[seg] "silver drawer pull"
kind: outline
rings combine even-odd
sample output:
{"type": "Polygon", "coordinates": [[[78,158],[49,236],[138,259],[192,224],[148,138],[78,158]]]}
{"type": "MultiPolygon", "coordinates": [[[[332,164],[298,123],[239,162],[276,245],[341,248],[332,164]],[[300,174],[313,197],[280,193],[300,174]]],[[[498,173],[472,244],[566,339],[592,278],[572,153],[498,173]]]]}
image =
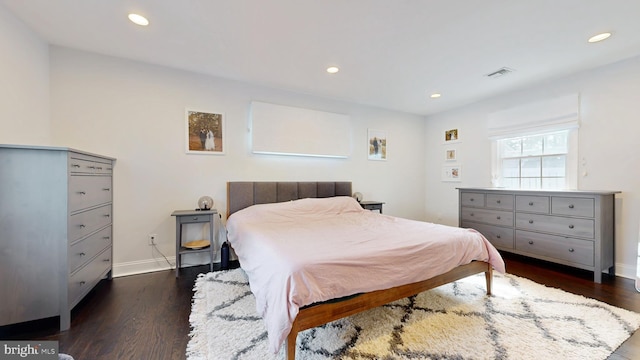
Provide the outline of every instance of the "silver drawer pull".
{"type": "Polygon", "coordinates": [[[198,220],[198,217],[193,217],[193,220],[198,220]]]}
{"type": "Polygon", "coordinates": [[[528,202],[530,203],[527,205],[532,206],[535,204],[533,202],[528,202]]]}
{"type": "Polygon", "coordinates": [[[108,262],[111,260],[108,258],[103,259],[104,262],[108,262]]]}
{"type": "Polygon", "coordinates": [[[104,188],[101,190],[106,191],[110,191],[110,188],[104,188]]]}
{"type": "Polygon", "coordinates": [[[496,235],[496,238],[499,239],[501,238],[501,235],[496,235]]]}
{"type": "Polygon", "coordinates": [[[94,166],[88,166],[88,168],[92,169],[96,169],[96,167],[94,166]]]}
{"type": "Polygon", "coordinates": [[[71,166],[75,168],[80,168],[80,165],[76,164],[72,164],[71,166]]]}
{"type": "Polygon", "coordinates": [[[575,208],[574,207],[573,203],[572,205],[571,203],[568,207],[571,209],[575,208]]]}
{"type": "Polygon", "coordinates": [[[84,281],[80,281],[79,284],[81,286],[85,285],[87,283],[84,281]]]}
{"type": "Polygon", "coordinates": [[[500,204],[501,202],[501,200],[497,200],[497,203],[500,204]]]}
{"type": "Polygon", "coordinates": [[[78,254],[80,255],[78,256],[82,256],[80,257],[85,256],[87,255],[83,252],[82,252],[78,254]]]}
{"type": "Polygon", "coordinates": [[[474,213],[470,213],[470,216],[474,216],[474,213]]]}
{"type": "Polygon", "coordinates": [[[529,220],[529,224],[533,224],[534,221],[533,220],[529,220]]]}
{"type": "Polygon", "coordinates": [[[574,228],[574,225],[569,225],[569,228],[572,229],[574,228]]]}
{"type": "Polygon", "coordinates": [[[470,201],[473,202],[474,200],[474,198],[470,198],[470,201]]]}
{"type": "Polygon", "coordinates": [[[100,170],[104,169],[101,167],[96,167],[96,169],[100,170]]]}
{"type": "Polygon", "coordinates": [[[109,218],[110,216],[110,214],[106,214],[103,216],[109,218]]]}
{"type": "Polygon", "coordinates": [[[86,192],[82,191],[79,191],[78,194],[81,195],[86,195],[86,192]]]}
{"type": "Polygon", "coordinates": [[[105,236],[105,237],[102,238],[106,240],[110,239],[110,237],[109,236],[105,236]]]}
{"type": "Polygon", "coordinates": [[[501,218],[501,216],[497,216],[497,219],[500,220],[501,218]]]}
{"type": "Polygon", "coordinates": [[[533,245],[534,242],[531,240],[530,240],[527,242],[531,245],[533,245]]]}
{"type": "Polygon", "coordinates": [[[570,252],[574,252],[574,249],[573,248],[569,248],[568,251],[570,252]]]}
{"type": "Polygon", "coordinates": [[[83,224],[80,224],[79,226],[80,228],[84,228],[87,227],[83,224]]]}

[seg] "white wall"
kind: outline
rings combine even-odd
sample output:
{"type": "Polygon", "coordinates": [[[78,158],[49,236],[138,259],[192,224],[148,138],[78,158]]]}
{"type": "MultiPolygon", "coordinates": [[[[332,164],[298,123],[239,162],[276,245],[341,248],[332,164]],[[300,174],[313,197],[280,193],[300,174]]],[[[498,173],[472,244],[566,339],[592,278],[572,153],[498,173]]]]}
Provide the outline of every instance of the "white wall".
{"type": "Polygon", "coordinates": [[[385,201],[384,211],[388,214],[417,219],[424,218],[424,157],[424,121],[423,117],[264,88],[202,75],[58,47],[51,47],[51,112],[53,145],[71,147],[117,158],[114,181],[114,271],[116,275],[162,268],[165,264],[161,257],[147,245],[147,234],[157,233],[161,251],[169,256],[174,256],[175,220],[170,215],[174,209],[195,209],[197,200],[202,195],[212,195],[219,211],[226,211],[226,182],[237,180],[348,180],[353,181],[354,191],[363,192],[365,199],[385,201]],[[353,155],[347,159],[254,155],[249,150],[248,116],[252,100],[350,115],[353,127],[353,155]],[[226,123],[226,155],[194,155],[185,153],[185,107],[225,113],[226,123]],[[367,127],[388,131],[388,161],[367,161],[367,127]]]}
{"type": "Polygon", "coordinates": [[[427,147],[426,210],[427,220],[457,225],[458,217],[458,201],[456,187],[481,186],[491,187],[490,175],[491,165],[491,144],[487,137],[487,115],[492,112],[572,93],[580,93],[581,125],[579,132],[579,164],[578,188],[586,190],[618,190],[623,192],[616,197],[616,271],[620,276],[635,277],[640,209],[640,150],[638,146],[638,135],[640,128],[637,106],[640,102],[640,57],[538,85],[525,90],[498,97],[448,112],[428,117],[426,125],[426,143],[435,145],[427,147]],[[460,143],[454,145],[463,171],[461,183],[441,182],[439,170],[444,162],[444,149],[448,147],[442,144],[443,131],[453,128],[460,129],[460,143]]]}
{"type": "Polygon", "coordinates": [[[49,70],[48,47],[47,43],[43,41],[0,4],[0,143],[47,145],[50,140],[49,101],[49,70]]]}

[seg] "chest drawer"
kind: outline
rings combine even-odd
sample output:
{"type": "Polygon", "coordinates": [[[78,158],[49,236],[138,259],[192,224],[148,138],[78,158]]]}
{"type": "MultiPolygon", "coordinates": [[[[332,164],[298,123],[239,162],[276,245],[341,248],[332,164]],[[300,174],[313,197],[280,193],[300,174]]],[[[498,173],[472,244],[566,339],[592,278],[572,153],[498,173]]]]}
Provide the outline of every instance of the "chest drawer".
{"type": "Polygon", "coordinates": [[[68,234],[69,242],[73,242],[75,240],[83,237],[111,223],[112,209],[111,205],[108,205],[72,215],[69,217],[68,230],[68,234]]]}
{"type": "Polygon", "coordinates": [[[467,221],[480,222],[494,225],[509,226],[513,226],[513,213],[505,211],[483,209],[479,208],[462,208],[461,212],[461,216],[463,221],[467,221]]]}
{"type": "Polygon", "coordinates": [[[594,266],[594,243],[591,241],[566,238],[561,236],[557,236],[517,230],[516,233],[516,249],[531,254],[565,261],[582,265],[590,266],[594,266]]]}
{"type": "Polygon", "coordinates": [[[488,208],[507,210],[513,210],[514,206],[514,199],[513,195],[501,194],[486,194],[486,201],[485,206],[488,208]]]}
{"type": "Polygon", "coordinates": [[[563,235],[588,238],[593,239],[595,234],[595,223],[593,219],[568,218],[556,216],[534,214],[516,213],[516,228],[530,230],[553,233],[563,235]]]}
{"type": "Polygon", "coordinates": [[[69,172],[72,174],[112,174],[113,170],[112,162],[110,162],[104,159],[101,159],[88,156],[77,155],[75,156],[71,156],[69,160],[69,172]]]}
{"type": "Polygon", "coordinates": [[[495,247],[503,249],[514,249],[514,232],[513,228],[508,228],[490,225],[475,223],[463,222],[461,227],[474,229],[479,232],[492,243],[495,247]]]}
{"type": "Polygon", "coordinates": [[[460,195],[460,199],[462,206],[484,207],[485,205],[485,193],[463,192],[460,195]]]}
{"type": "Polygon", "coordinates": [[[111,255],[111,246],[103,251],[90,262],[69,277],[68,282],[68,293],[70,303],[74,304],[95,285],[108,270],[111,269],[112,262],[111,255]]]}
{"type": "Polygon", "coordinates": [[[550,201],[549,197],[545,196],[536,196],[520,195],[516,195],[516,211],[522,211],[538,213],[549,213],[550,205],[550,201]]]}
{"type": "Polygon", "coordinates": [[[587,217],[595,217],[595,200],[592,198],[580,198],[558,197],[552,197],[551,202],[551,213],[554,214],[587,217]]]}
{"type": "Polygon", "coordinates": [[[112,178],[109,176],[71,176],[69,182],[69,209],[71,213],[82,209],[112,201],[112,178]]]}
{"type": "Polygon", "coordinates": [[[183,216],[178,216],[179,222],[183,224],[188,223],[196,223],[209,222],[210,216],[211,215],[181,215],[183,216]]]}
{"type": "Polygon", "coordinates": [[[111,237],[112,228],[109,226],[86,238],[71,245],[69,252],[69,272],[71,273],[75,271],[107,247],[112,244],[111,237]]]}

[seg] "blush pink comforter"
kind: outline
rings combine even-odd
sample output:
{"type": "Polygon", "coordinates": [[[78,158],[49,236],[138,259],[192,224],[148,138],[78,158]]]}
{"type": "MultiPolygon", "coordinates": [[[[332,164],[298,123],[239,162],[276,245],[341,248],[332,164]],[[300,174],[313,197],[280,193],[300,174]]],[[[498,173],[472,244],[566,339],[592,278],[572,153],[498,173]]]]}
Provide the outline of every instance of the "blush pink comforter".
{"type": "Polygon", "coordinates": [[[284,341],[300,308],[313,303],[363,292],[385,289],[428,279],[475,260],[488,261],[498,272],[505,272],[504,262],[495,248],[479,233],[471,229],[464,229],[388,216],[362,209],[350,196],[318,199],[304,199],[282,203],[255,205],[232,214],[227,221],[228,238],[244,270],[248,276],[251,289],[256,299],[258,313],[264,318],[268,333],[270,350],[276,353],[284,341]]]}

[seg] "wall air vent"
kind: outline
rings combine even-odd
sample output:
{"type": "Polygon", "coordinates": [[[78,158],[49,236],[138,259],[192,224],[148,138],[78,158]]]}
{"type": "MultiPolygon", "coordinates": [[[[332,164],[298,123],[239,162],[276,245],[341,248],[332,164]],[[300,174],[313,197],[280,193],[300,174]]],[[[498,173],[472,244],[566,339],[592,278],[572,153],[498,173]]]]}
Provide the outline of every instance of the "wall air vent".
{"type": "Polygon", "coordinates": [[[493,72],[486,75],[489,78],[499,78],[504,76],[514,71],[515,70],[505,67],[503,67],[498,70],[493,72]]]}

